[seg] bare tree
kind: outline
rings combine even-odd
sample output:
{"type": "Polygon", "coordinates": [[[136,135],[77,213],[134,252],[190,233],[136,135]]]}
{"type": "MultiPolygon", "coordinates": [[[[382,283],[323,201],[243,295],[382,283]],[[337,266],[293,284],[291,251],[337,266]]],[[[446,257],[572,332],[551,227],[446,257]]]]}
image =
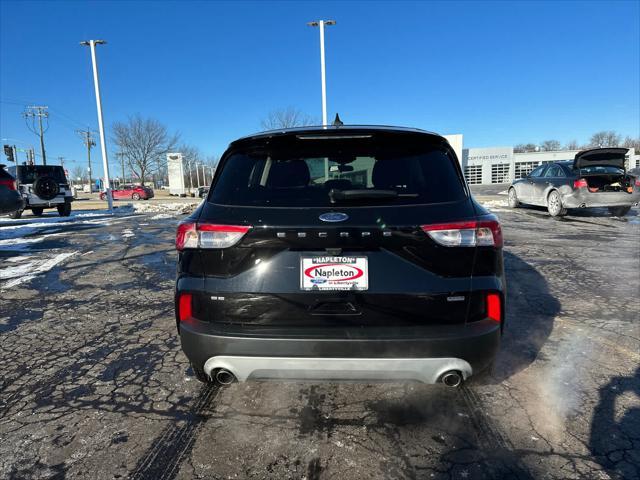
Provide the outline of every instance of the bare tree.
{"type": "Polygon", "coordinates": [[[218,155],[212,154],[213,155],[209,155],[206,157],[204,162],[206,166],[211,167],[215,169],[215,167],[216,169],[220,159],[218,155]]]}
{"type": "Polygon", "coordinates": [[[285,109],[280,109],[271,111],[266,118],[261,121],[262,128],[266,130],[271,130],[283,128],[288,128],[302,126],[314,125],[318,123],[314,118],[293,107],[288,107],[285,109]]]}
{"type": "Polygon", "coordinates": [[[71,172],[71,176],[73,181],[78,181],[76,180],[80,179],[80,181],[84,183],[86,181],[87,175],[86,169],[81,166],[75,166],[71,172]]]}
{"type": "Polygon", "coordinates": [[[203,163],[203,154],[198,148],[191,145],[183,144],[177,149],[182,155],[184,162],[184,179],[185,185],[189,185],[190,188],[197,186],[198,179],[202,174],[202,170],[197,168],[203,163]]]}
{"type": "Polygon", "coordinates": [[[514,146],[514,152],[516,153],[520,153],[531,152],[536,151],[537,147],[536,145],[532,143],[527,143],[529,144],[519,144],[514,146]]]}
{"type": "Polygon", "coordinates": [[[158,173],[166,163],[166,154],[174,149],[179,137],[177,134],[169,134],[166,127],[155,119],[143,118],[139,115],[128,118],[127,122],[117,122],[112,125],[113,141],[124,155],[127,163],[132,172],[139,178],[142,184],[149,174],[158,173]]]}
{"type": "Polygon", "coordinates": [[[577,141],[578,140],[572,140],[568,142],[567,142],[564,147],[565,150],[576,150],[580,149],[580,147],[577,141]]]}
{"type": "Polygon", "coordinates": [[[618,147],[621,141],[621,136],[614,131],[601,131],[592,135],[590,141],[590,146],[595,147],[618,147]]]}
{"type": "Polygon", "coordinates": [[[640,137],[636,138],[633,138],[629,136],[627,136],[622,143],[622,146],[628,148],[634,148],[636,154],[640,154],[640,137]]]}
{"type": "Polygon", "coordinates": [[[561,146],[560,142],[556,140],[544,140],[540,145],[540,150],[545,151],[556,151],[560,150],[561,146]]]}

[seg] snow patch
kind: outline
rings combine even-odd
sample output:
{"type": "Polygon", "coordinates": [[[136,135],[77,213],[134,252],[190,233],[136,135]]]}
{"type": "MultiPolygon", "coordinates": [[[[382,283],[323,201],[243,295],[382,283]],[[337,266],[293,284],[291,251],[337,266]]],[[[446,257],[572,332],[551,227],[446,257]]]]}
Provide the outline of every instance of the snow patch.
{"type": "Polygon", "coordinates": [[[483,206],[493,212],[504,212],[509,211],[507,208],[508,204],[507,200],[500,199],[498,200],[488,200],[480,202],[483,206]]]}
{"type": "Polygon", "coordinates": [[[133,208],[136,213],[162,213],[176,215],[192,213],[200,204],[202,202],[170,202],[166,203],[142,203],[134,204],[133,208]]]}
{"type": "Polygon", "coordinates": [[[70,257],[78,253],[78,251],[61,253],[49,258],[44,259],[39,255],[28,255],[14,258],[11,263],[18,263],[18,265],[6,267],[0,270],[0,280],[7,280],[0,284],[0,291],[8,289],[31,280],[40,274],[45,273],[70,257]]]}
{"type": "Polygon", "coordinates": [[[18,251],[28,249],[29,245],[41,242],[48,237],[59,235],[63,235],[58,231],[72,225],[78,224],[93,225],[108,225],[112,223],[114,219],[113,215],[103,212],[86,213],[86,212],[73,214],[68,217],[39,217],[20,219],[19,220],[2,218],[0,224],[0,250],[18,251]],[[47,231],[52,231],[56,233],[43,233],[47,231]]]}
{"type": "Polygon", "coordinates": [[[135,236],[134,232],[130,229],[125,229],[126,230],[123,230],[122,236],[123,238],[127,238],[134,237],[135,236]]]}

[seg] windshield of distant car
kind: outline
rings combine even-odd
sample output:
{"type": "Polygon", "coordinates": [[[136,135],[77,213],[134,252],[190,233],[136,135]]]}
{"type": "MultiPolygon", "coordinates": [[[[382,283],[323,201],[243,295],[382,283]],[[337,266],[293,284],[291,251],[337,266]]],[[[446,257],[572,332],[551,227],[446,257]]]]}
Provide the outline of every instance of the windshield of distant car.
{"type": "Polygon", "coordinates": [[[424,147],[418,149],[388,148],[358,151],[327,146],[325,140],[322,148],[294,154],[285,150],[260,153],[237,153],[232,155],[223,163],[222,172],[214,187],[210,201],[217,204],[257,206],[306,207],[326,207],[334,203],[360,205],[409,204],[424,204],[457,201],[465,198],[464,185],[454,166],[455,161],[444,148],[424,147]]]}

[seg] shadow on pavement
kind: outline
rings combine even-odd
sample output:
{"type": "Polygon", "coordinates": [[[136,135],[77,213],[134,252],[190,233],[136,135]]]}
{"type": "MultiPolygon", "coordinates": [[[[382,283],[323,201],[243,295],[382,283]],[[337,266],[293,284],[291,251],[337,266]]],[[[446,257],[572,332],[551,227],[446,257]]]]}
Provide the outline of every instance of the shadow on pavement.
{"type": "Polygon", "coordinates": [[[640,451],[638,447],[640,440],[640,407],[636,406],[629,409],[620,417],[615,410],[624,410],[624,406],[620,404],[629,393],[636,396],[640,396],[640,366],[633,375],[626,377],[614,377],[605,385],[599,389],[599,402],[595,409],[591,424],[589,447],[596,461],[614,478],[622,478],[627,479],[640,478],[640,451]]]}
{"type": "Polygon", "coordinates": [[[505,269],[507,286],[506,318],[505,329],[500,352],[497,359],[493,374],[493,381],[498,383],[510,377],[530,365],[537,357],[542,347],[552,331],[554,319],[561,309],[560,303],[549,290],[546,279],[532,266],[519,257],[509,252],[504,252],[505,269]]]}

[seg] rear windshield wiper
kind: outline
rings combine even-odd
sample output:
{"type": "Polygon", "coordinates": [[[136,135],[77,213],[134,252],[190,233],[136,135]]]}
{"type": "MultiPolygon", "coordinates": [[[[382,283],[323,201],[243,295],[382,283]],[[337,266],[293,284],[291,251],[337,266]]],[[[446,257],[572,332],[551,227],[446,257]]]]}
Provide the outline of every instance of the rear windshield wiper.
{"type": "Polygon", "coordinates": [[[329,197],[332,203],[336,203],[340,201],[358,200],[365,199],[390,199],[397,198],[399,195],[397,191],[393,190],[371,189],[364,190],[364,189],[341,190],[337,189],[331,189],[329,192],[329,197]]]}

